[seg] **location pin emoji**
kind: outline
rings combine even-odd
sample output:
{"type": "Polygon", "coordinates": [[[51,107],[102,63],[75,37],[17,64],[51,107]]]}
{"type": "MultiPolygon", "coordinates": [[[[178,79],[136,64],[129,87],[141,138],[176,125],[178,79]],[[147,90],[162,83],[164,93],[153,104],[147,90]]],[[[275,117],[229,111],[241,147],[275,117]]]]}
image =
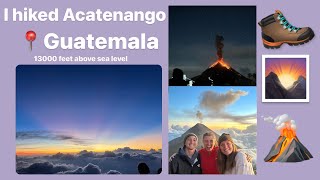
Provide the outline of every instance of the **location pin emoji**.
{"type": "Polygon", "coordinates": [[[32,52],[32,43],[36,38],[36,33],[33,31],[28,31],[26,34],[26,40],[30,42],[30,49],[32,52]]]}

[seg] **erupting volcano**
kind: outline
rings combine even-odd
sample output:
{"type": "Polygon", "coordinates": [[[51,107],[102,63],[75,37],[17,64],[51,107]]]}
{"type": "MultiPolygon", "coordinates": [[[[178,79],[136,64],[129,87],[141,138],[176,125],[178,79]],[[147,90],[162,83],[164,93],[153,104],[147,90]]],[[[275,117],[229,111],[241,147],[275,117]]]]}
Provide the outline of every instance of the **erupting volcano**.
{"type": "Polygon", "coordinates": [[[228,69],[230,69],[230,65],[229,67],[228,64],[224,62],[223,57],[223,53],[222,48],[223,50],[224,44],[221,42],[224,40],[223,36],[216,35],[216,42],[217,54],[218,60],[209,67],[211,68],[217,65],[218,64],[219,64],[228,69]]]}
{"type": "Polygon", "coordinates": [[[200,75],[196,76],[191,79],[196,82],[195,83],[194,85],[201,86],[215,85],[216,86],[246,86],[255,85],[255,81],[248,78],[244,76],[238,72],[225,62],[223,58],[223,50],[224,44],[221,42],[224,40],[224,36],[216,35],[216,39],[215,46],[217,50],[217,54],[216,54],[218,59],[207,69],[200,75]]]}
{"type": "MultiPolygon", "coordinates": [[[[308,160],[313,157],[309,151],[307,149],[299,140],[296,134],[296,125],[294,120],[291,120],[287,114],[282,115],[278,116],[272,122],[276,124],[276,129],[280,132],[280,136],[276,142],[272,147],[269,153],[265,158],[265,162],[300,162],[306,160],[308,160]]],[[[270,120],[270,116],[266,121],[270,120]]]]}
{"type": "Polygon", "coordinates": [[[218,64],[219,64],[224,67],[228,69],[230,69],[230,65],[229,67],[228,64],[225,62],[224,61],[223,58],[219,59],[209,67],[211,68],[217,65],[218,64]]]}

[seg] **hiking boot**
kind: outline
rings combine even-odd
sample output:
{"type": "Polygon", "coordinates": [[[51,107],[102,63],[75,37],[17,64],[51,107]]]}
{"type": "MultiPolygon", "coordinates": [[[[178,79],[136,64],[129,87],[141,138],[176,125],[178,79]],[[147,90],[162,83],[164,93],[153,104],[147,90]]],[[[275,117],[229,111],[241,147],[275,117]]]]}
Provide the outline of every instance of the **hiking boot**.
{"type": "Polygon", "coordinates": [[[280,48],[280,46],[284,43],[286,43],[292,46],[300,45],[305,43],[312,39],[314,37],[314,33],[312,29],[309,27],[305,27],[301,28],[291,25],[281,12],[282,11],[276,10],[276,12],[264,18],[258,23],[261,27],[262,31],[262,37],[263,43],[266,48],[280,48]]]}

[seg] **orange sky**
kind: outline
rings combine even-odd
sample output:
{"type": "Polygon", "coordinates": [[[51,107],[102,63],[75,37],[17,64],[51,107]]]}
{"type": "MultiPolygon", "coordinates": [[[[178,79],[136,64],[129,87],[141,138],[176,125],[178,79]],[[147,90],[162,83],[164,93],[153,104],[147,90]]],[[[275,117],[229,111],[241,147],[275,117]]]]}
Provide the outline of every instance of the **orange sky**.
{"type": "Polygon", "coordinates": [[[296,81],[300,75],[306,78],[306,62],[305,58],[267,58],[266,61],[265,76],[267,76],[271,71],[275,73],[279,76],[280,76],[283,74],[288,74],[294,78],[296,81]]]}
{"type": "Polygon", "coordinates": [[[132,149],[140,149],[149,151],[151,148],[157,150],[162,148],[162,135],[158,133],[150,133],[132,138],[120,143],[114,144],[116,143],[108,143],[107,141],[103,142],[98,140],[95,144],[86,145],[88,146],[78,145],[72,144],[67,142],[49,143],[25,144],[16,144],[16,155],[21,156],[25,156],[48,155],[52,155],[58,153],[57,152],[74,154],[79,152],[85,150],[96,152],[100,152],[111,151],[118,149],[118,148],[129,147],[132,149]]]}

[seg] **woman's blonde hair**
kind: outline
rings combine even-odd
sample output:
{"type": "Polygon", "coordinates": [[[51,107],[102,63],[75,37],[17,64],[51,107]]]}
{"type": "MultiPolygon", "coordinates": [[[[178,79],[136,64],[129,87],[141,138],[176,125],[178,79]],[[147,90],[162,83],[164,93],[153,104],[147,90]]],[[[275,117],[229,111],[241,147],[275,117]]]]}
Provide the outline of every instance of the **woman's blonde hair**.
{"type": "Polygon", "coordinates": [[[223,133],[219,138],[218,143],[219,148],[218,155],[218,169],[221,174],[223,174],[228,170],[232,169],[236,165],[235,158],[237,154],[237,147],[234,143],[230,135],[228,134],[223,133]],[[220,144],[224,141],[229,141],[232,143],[233,149],[232,153],[228,156],[227,156],[221,152],[220,148],[220,144]]]}
{"type": "Polygon", "coordinates": [[[204,138],[204,137],[209,136],[213,136],[215,140],[214,145],[214,147],[217,147],[218,145],[217,139],[214,133],[212,132],[207,132],[203,134],[203,140],[204,138]]]}

